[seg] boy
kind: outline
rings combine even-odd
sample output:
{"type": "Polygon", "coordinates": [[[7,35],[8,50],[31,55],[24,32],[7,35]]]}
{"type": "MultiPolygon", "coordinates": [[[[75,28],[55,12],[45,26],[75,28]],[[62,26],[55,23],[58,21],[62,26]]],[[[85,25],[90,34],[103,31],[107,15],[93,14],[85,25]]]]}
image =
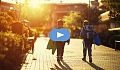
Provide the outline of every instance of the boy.
{"type": "Polygon", "coordinates": [[[94,28],[93,25],[88,25],[88,21],[86,20],[84,20],[83,24],[83,28],[80,33],[81,37],[82,35],[83,41],[83,56],[82,60],[85,61],[86,61],[86,53],[88,48],[89,61],[91,64],[92,60],[92,52],[91,54],[92,51],[91,46],[92,48],[93,41],[94,37],[95,39],[96,33],[93,29],[94,28]]]}
{"type": "MultiPolygon", "coordinates": [[[[57,60],[58,62],[63,59],[64,49],[65,43],[67,42],[69,46],[70,39],[66,41],[56,41],[57,49],[57,60]]],[[[57,29],[59,29],[63,28],[63,22],[60,18],[57,23],[58,27],[57,29]]]]}

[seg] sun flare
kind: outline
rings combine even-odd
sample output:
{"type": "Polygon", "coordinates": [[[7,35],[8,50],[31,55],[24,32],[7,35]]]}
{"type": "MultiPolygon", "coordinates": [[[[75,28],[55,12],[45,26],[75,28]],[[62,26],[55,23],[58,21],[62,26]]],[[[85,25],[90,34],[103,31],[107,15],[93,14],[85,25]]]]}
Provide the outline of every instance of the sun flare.
{"type": "Polygon", "coordinates": [[[38,0],[31,0],[29,3],[30,5],[34,7],[38,7],[38,4],[41,2],[38,0]]]}

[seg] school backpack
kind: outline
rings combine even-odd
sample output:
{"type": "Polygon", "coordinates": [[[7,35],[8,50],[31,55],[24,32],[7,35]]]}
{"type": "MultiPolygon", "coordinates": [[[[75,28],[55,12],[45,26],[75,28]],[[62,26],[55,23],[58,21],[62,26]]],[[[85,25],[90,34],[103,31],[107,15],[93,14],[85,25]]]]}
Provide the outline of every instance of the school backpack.
{"type": "Polygon", "coordinates": [[[101,42],[99,37],[97,33],[95,39],[94,37],[94,42],[97,46],[101,45],[101,42]]]}
{"type": "Polygon", "coordinates": [[[84,39],[94,39],[95,35],[94,37],[95,34],[95,31],[92,29],[94,29],[93,25],[87,25],[83,27],[82,36],[84,39]]]}

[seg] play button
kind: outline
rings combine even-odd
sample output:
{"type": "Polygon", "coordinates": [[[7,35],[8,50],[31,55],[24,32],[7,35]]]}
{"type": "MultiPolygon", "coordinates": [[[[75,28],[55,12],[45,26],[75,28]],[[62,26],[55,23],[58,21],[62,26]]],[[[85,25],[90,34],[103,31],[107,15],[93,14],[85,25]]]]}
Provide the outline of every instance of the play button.
{"type": "Polygon", "coordinates": [[[65,29],[55,29],[51,30],[51,31],[49,35],[51,39],[51,40],[56,41],[66,41],[70,38],[70,34],[69,30],[65,29]]]}
{"type": "Polygon", "coordinates": [[[65,35],[58,32],[57,33],[57,38],[62,37],[60,36],[64,36],[65,35]]]}

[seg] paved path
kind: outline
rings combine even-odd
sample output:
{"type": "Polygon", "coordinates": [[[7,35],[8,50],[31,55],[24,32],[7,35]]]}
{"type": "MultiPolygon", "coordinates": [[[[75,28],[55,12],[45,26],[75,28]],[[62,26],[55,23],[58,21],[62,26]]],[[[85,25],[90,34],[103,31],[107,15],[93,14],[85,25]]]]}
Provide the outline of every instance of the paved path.
{"type": "MultiPolygon", "coordinates": [[[[93,54],[91,55],[93,55],[92,59],[93,57],[93,63],[85,62],[81,60],[82,58],[82,40],[80,39],[71,39],[70,44],[65,46],[64,61],[63,61],[59,63],[57,63],[56,58],[56,52],[55,55],[53,55],[51,54],[51,50],[46,49],[46,48],[49,38],[38,38],[35,44],[35,50],[34,55],[30,54],[28,54],[28,55],[25,62],[22,67],[21,70],[104,70],[102,69],[109,70],[120,70],[120,51],[113,51],[115,50],[110,48],[100,45],[102,46],[96,46],[94,50],[94,45],[92,48],[93,54]],[[36,58],[38,59],[36,60],[32,60],[33,56],[36,58]]],[[[87,62],[88,60],[88,55],[87,57],[87,62]]]]}

